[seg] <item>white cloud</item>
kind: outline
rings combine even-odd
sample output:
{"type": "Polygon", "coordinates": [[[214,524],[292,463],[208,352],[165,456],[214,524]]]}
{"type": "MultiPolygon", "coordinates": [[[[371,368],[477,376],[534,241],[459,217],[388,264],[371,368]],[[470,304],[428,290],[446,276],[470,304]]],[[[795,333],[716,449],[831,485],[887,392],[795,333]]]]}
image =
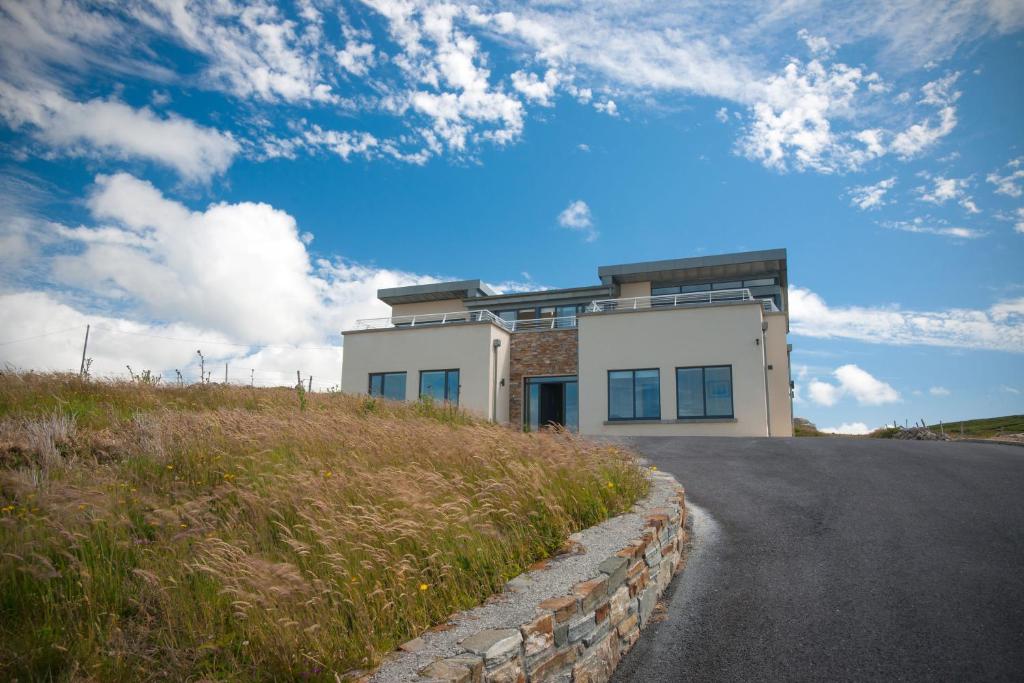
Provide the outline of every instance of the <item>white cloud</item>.
{"type": "Polygon", "coordinates": [[[818,338],[844,338],[870,343],[901,345],[920,345],[956,348],[995,350],[1024,354],[1024,299],[1004,301],[986,310],[955,308],[937,311],[903,310],[895,306],[852,306],[830,307],[823,298],[808,289],[792,286],[789,290],[791,329],[794,334],[818,338]]]}
{"type": "Polygon", "coordinates": [[[808,384],[808,393],[811,400],[819,405],[828,406],[832,406],[836,404],[841,396],[841,392],[840,388],[834,385],[815,379],[808,384]]]}
{"type": "Polygon", "coordinates": [[[303,133],[303,143],[311,147],[324,147],[347,161],[353,154],[369,158],[372,158],[381,147],[381,142],[373,135],[363,130],[358,132],[325,130],[315,125],[303,133]]]}
{"type": "MultiPolygon", "coordinates": [[[[125,365],[162,372],[166,380],[176,368],[195,376],[195,349],[200,348],[215,367],[214,378],[220,377],[226,360],[231,365],[231,378],[248,380],[249,368],[255,368],[258,384],[293,384],[295,369],[314,376],[314,386],[336,385],[341,358],[338,331],[351,328],[358,318],[387,316],[389,308],[375,297],[379,288],[434,282],[437,278],[362,265],[342,260],[311,259],[306,248],[311,236],[299,232],[293,217],[264,203],[213,204],[198,212],[164,196],[150,184],[126,174],[98,177],[95,191],[86,202],[95,224],[71,228],[37,221],[32,230],[52,233],[63,241],[57,253],[33,253],[33,260],[47,269],[45,280],[63,286],[62,299],[47,291],[28,291],[10,287],[0,298],[0,328],[39,333],[92,324],[89,355],[95,359],[94,371],[105,376],[125,372],[125,365]]],[[[78,330],[28,343],[0,346],[0,361],[26,368],[77,369],[81,339],[78,330]]],[[[19,266],[6,260],[0,263],[0,275],[19,266]]]]}
{"type": "Polygon", "coordinates": [[[807,29],[800,29],[797,33],[798,37],[804,42],[813,55],[830,55],[835,49],[825,37],[812,35],[807,29]]]}
{"type": "Polygon", "coordinates": [[[492,290],[499,294],[505,294],[519,292],[533,292],[546,290],[552,288],[545,285],[537,283],[528,272],[523,271],[520,275],[521,279],[511,279],[496,283],[487,283],[492,290]]]}
{"type": "Polygon", "coordinates": [[[311,7],[292,18],[286,17],[277,6],[264,0],[245,3],[182,3],[166,1],[134,6],[129,10],[136,20],[207,59],[205,79],[211,85],[243,97],[253,97],[264,101],[311,102],[333,102],[336,98],[320,64],[324,49],[320,14],[311,7]]]}
{"type": "Polygon", "coordinates": [[[859,404],[873,406],[896,402],[900,401],[900,395],[892,386],[874,377],[868,372],[853,364],[848,364],[835,369],[832,374],[836,380],[835,384],[815,379],[809,383],[809,394],[812,401],[824,406],[832,406],[845,396],[852,396],[859,404]]]}
{"type": "Polygon", "coordinates": [[[527,99],[543,106],[552,106],[551,100],[559,83],[559,75],[555,69],[548,69],[542,79],[533,73],[529,73],[522,71],[516,71],[510,76],[515,90],[523,94],[527,99]]]}
{"type": "Polygon", "coordinates": [[[946,397],[951,395],[951,391],[945,387],[939,386],[934,386],[929,389],[929,393],[933,396],[938,397],[946,397]]]}
{"type": "Polygon", "coordinates": [[[591,150],[590,146],[585,143],[580,143],[577,145],[577,149],[582,152],[590,152],[591,150]]]}
{"type": "Polygon", "coordinates": [[[1000,388],[1003,392],[1008,393],[1015,395],[1021,394],[1021,391],[1017,388],[1006,385],[1001,385],[1000,388]]]}
{"type": "Polygon", "coordinates": [[[971,196],[967,194],[967,189],[970,183],[970,178],[959,179],[936,176],[930,178],[933,183],[932,189],[923,186],[917,188],[919,200],[941,205],[950,200],[954,200],[970,213],[979,213],[980,209],[976,205],[971,196]]]}
{"type": "Polygon", "coordinates": [[[729,119],[729,115],[727,107],[721,107],[715,112],[715,116],[718,121],[722,123],[728,123],[729,119]]]}
{"type": "MultiPolygon", "coordinates": [[[[867,68],[828,63],[838,45],[865,42],[880,46],[898,69],[909,69],[949,55],[966,42],[985,35],[1011,33],[1024,26],[1024,12],[1013,3],[931,3],[920,0],[825,7],[817,2],[773,2],[767,6],[736,2],[691,5],[564,1],[537,4],[500,0],[490,3],[369,0],[362,2],[384,22],[386,36],[353,26],[347,10],[334,12],[342,27],[338,38],[319,3],[280,8],[267,0],[244,3],[182,3],[169,0],[90,7],[36,0],[22,0],[15,11],[0,14],[0,69],[23,88],[28,82],[73,80],[67,73],[99,67],[109,72],[139,74],[167,83],[187,81],[262,103],[339,107],[345,113],[366,111],[398,117],[408,132],[381,143],[382,155],[419,164],[442,151],[471,156],[479,143],[510,144],[525,130],[525,102],[551,106],[560,90],[615,117],[629,99],[657,106],[662,95],[680,94],[723,99],[750,111],[750,123],[738,149],[773,168],[835,172],[854,169],[886,153],[908,158],[921,153],[956,127],[956,73],[925,84],[899,125],[889,125],[897,112],[878,96],[890,87],[867,68]],[[150,47],[170,40],[188,52],[197,73],[177,74],[167,67],[166,54],[150,47]],[[779,75],[767,66],[791,51],[794,34],[802,39],[812,59],[805,64],[795,60],[779,75]],[[940,107],[938,119],[919,116],[914,107],[940,107]],[[338,91],[356,82],[365,88],[347,98],[338,91]],[[615,94],[597,101],[593,93],[615,94]]],[[[265,158],[289,153],[269,131],[275,123],[293,124],[302,118],[264,108],[257,112],[253,149],[265,149],[265,158]]],[[[336,126],[328,120],[315,118],[325,130],[336,126]]]]}
{"type": "Polygon", "coordinates": [[[867,372],[855,365],[849,364],[836,369],[834,374],[843,390],[853,396],[861,405],[880,405],[900,401],[899,393],[890,385],[877,379],[867,372]]]}
{"type": "Polygon", "coordinates": [[[586,242],[591,242],[597,239],[598,235],[594,225],[589,205],[584,200],[576,200],[571,202],[558,216],[558,224],[564,228],[582,233],[586,242]]]}
{"type": "Polygon", "coordinates": [[[960,98],[962,92],[953,90],[953,88],[960,75],[960,72],[953,72],[942,78],[924,84],[921,88],[923,96],[920,101],[925,104],[941,107],[948,106],[960,98]]]}
{"type": "Polygon", "coordinates": [[[162,116],[147,108],[135,109],[119,101],[97,99],[81,102],[71,101],[55,91],[25,91],[0,80],[0,115],[13,129],[26,129],[33,138],[58,153],[75,156],[86,154],[103,155],[124,159],[143,159],[173,168],[185,178],[193,180],[204,180],[227,169],[241,147],[230,135],[174,115],[162,116]]]}
{"type": "Polygon", "coordinates": [[[893,230],[918,234],[929,234],[963,240],[977,239],[986,236],[986,232],[971,228],[931,224],[920,217],[909,221],[888,221],[881,223],[882,227],[893,230]]]}
{"type": "Polygon", "coordinates": [[[862,210],[876,209],[885,204],[885,195],[896,185],[896,177],[890,177],[872,185],[857,186],[850,189],[851,201],[851,205],[855,206],[862,210]]]}
{"type": "Polygon", "coordinates": [[[778,171],[790,170],[832,173],[859,169],[867,162],[889,154],[908,159],[918,155],[952,132],[957,123],[954,103],[959,93],[948,93],[949,85],[927,84],[923,103],[930,105],[941,104],[938,125],[933,125],[929,117],[900,131],[880,127],[858,128],[848,123],[861,118],[865,105],[871,105],[871,97],[887,90],[879,75],[840,63],[830,64],[816,58],[805,63],[792,58],[781,74],[766,78],[748,92],[752,120],[736,146],[740,153],[778,171]]]}
{"type": "Polygon", "coordinates": [[[767,167],[783,171],[791,165],[798,170],[809,169],[827,173],[835,171],[850,164],[854,153],[865,154],[864,150],[851,148],[834,134],[832,122],[833,117],[849,115],[854,95],[865,76],[859,68],[851,68],[843,64],[827,66],[816,60],[804,64],[792,59],[780,75],[769,78],[764,84],[763,97],[752,105],[753,120],[739,144],[739,150],[750,159],[760,161],[767,167]]]}
{"type": "Polygon", "coordinates": [[[346,71],[355,76],[365,76],[376,63],[375,48],[372,43],[355,40],[349,40],[346,44],[344,49],[336,52],[336,59],[339,65],[346,71]]]}
{"type": "Polygon", "coordinates": [[[989,173],[986,177],[986,181],[996,186],[995,192],[1004,195],[1015,198],[1021,197],[1024,192],[1024,168],[1021,167],[1024,162],[1024,157],[1018,157],[1007,164],[1007,170],[1006,175],[1001,175],[995,171],[989,173]]]}
{"type": "Polygon", "coordinates": [[[1016,208],[1016,215],[1017,217],[1014,226],[1015,231],[1018,233],[1024,234],[1024,207],[1016,208]]]}
{"type": "Polygon", "coordinates": [[[619,117],[618,107],[613,99],[608,99],[602,102],[595,102],[593,106],[598,111],[606,114],[612,117],[619,117]]]}
{"type": "Polygon", "coordinates": [[[823,427],[818,430],[825,433],[849,435],[865,435],[871,433],[872,430],[863,422],[854,422],[850,423],[843,423],[837,427],[823,427]]]}
{"type": "Polygon", "coordinates": [[[956,109],[952,106],[945,106],[939,112],[939,120],[938,125],[933,126],[930,119],[910,125],[907,129],[897,134],[890,145],[890,149],[902,159],[909,159],[917,156],[934,145],[941,139],[951,133],[957,124],[956,109]]]}

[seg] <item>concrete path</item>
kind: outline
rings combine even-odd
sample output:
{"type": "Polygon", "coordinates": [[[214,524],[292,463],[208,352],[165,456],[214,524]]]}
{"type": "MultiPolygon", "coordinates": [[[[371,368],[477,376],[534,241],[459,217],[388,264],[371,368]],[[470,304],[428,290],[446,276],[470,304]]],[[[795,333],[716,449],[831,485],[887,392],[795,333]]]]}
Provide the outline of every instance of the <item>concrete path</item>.
{"type": "Polygon", "coordinates": [[[617,670],[615,681],[902,680],[1024,680],[1024,449],[999,445],[819,438],[773,440],[665,437],[628,440],[655,465],[678,476],[694,506],[696,544],[687,569],[670,590],[668,619],[649,628],[617,670]]]}

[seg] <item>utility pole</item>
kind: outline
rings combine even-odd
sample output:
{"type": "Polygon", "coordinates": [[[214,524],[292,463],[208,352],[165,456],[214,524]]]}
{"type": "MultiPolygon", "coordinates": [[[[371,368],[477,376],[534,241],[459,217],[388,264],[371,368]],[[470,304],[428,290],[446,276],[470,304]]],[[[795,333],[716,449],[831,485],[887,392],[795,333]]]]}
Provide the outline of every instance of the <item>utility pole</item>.
{"type": "Polygon", "coordinates": [[[308,388],[307,393],[311,393],[312,389],[312,384],[313,378],[311,374],[308,378],[308,388]]]}
{"type": "Polygon", "coordinates": [[[254,368],[251,368],[251,374],[250,383],[251,387],[254,387],[254,368]]]}
{"type": "Polygon", "coordinates": [[[82,354],[80,369],[80,376],[84,376],[85,370],[85,364],[89,334],[91,325],[87,324],[82,354]]]}
{"type": "Polygon", "coordinates": [[[229,363],[225,362],[225,366],[224,383],[226,386],[228,383],[228,364],[229,363]]]}

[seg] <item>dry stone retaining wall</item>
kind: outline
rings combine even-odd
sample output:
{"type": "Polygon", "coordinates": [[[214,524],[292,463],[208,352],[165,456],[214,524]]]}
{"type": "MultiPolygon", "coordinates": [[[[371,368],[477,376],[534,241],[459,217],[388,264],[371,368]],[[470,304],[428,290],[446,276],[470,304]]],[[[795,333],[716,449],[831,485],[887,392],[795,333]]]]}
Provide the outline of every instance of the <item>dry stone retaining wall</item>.
{"type": "Polygon", "coordinates": [[[601,683],[608,680],[622,657],[636,643],[642,629],[650,623],[658,599],[685,562],[687,533],[685,527],[686,511],[684,490],[673,480],[674,494],[664,506],[647,512],[639,535],[624,540],[622,548],[602,561],[597,575],[577,582],[568,595],[554,596],[538,604],[535,618],[525,623],[482,630],[461,641],[462,653],[432,662],[420,670],[421,681],[436,683],[530,683],[548,682],[601,683]]]}

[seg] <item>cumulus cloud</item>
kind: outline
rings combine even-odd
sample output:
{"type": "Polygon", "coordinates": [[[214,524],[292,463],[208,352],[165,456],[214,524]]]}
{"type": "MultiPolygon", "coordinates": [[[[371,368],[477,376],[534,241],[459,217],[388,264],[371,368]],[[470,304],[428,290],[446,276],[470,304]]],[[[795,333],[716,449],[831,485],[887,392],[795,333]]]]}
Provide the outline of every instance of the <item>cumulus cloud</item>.
{"type": "MultiPolygon", "coordinates": [[[[379,288],[434,282],[437,278],[363,265],[342,260],[312,259],[307,248],[310,236],[301,232],[291,215],[262,203],[216,203],[198,212],[168,198],[150,184],[127,174],[97,177],[95,189],[86,202],[94,224],[72,227],[40,222],[34,230],[54,232],[63,243],[59,251],[35,256],[47,265],[47,281],[61,287],[61,298],[52,292],[10,287],[0,300],[0,328],[47,331],[93,323],[99,336],[89,343],[95,351],[97,373],[122,373],[125,364],[165,372],[192,367],[197,347],[217,363],[255,367],[269,383],[271,371],[280,374],[282,383],[292,382],[296,368],[336,382],[339,361],[338,334],[361,318],[386,316],[389,308],[375,297],[379,288]]],[[[23,367],[48,368],[75,367],[64,346],[80,344],[77,332],[28,345],[16,344],[0,347],[0,361],[23,367]]]]}
{"type": "Polygon", "coordinates": [[[1024,353],[1024,298],[1000,302],[987,309],[954,308],[935,311],[904,310],[896,306],[829,306],[823,298],[808,289],[792,286],[789,291],[791,329],[794,334],[817,338],[838,338],[878,344],[917,345],[990,350],[1024,353]]]}
{"type": "Polygon", "coordinates": [[[598,111],[606,114],[612,117],[618,117],[619,115],[617,104],[613,99],[607,99],[606,100],[594,103],[594,108],[598,111]]]}
{"type": "Polygon", "coordinates": [[[832,374],[835,379],[835,383],[813,379],[808,386],[809,394],[812,401],[824,406],[832,406],[839,402],[843,397],[850,396],[861,405],[876,406],[900,401],[900,395],[892,386],[876,378],[866,371],[853,364],[847,364],[835,369],[832,374]]]}
{"type": "MultiPolygon", "coordinates": [[[[777,3],[770,7],[733,2],[681,7],[668,3],[639,9],[635,3],[595,2],[522,3],[517,1],[433,3],[426,0],[365,0],[362,18],[383,22],[383,32],[355,27],[347,9],[329,18],[320,3],[303,2],[294,8],[263,0],[247,3],[135,3],[97,6],[22,0],[15,11],[0,12],[0,67],[20,84],[69,80],[68,73],[99,67],[109,72],[137,74],[167,83],[188,81],[260,104],[285,104],[379,114],[400,118],[406,132],[388,139],[375,129],[384,156],[416,163],[443,153],[472,156],[480,143],[509,144],[522,137],[528,103],[551,106],[560,90],[606,114],[617,116],[627,98],[648,104],[679,94],[723,99],[748,112],[748,124],[738,146],[742,153],[773,168],[835,172],[853,169],[888,153],[908,158],[921,154],[956,127],[957,72],[923,85],[917,98],[907,95],[900,125],[888,125],[898,113],[876,98],[890,87],[868,68],[829,63],[838,44],[870,41],[901,57],[895,63],[921,66],[982,35],[1011,33],[1021,27],[1024,12],[1011,3],[971,3],[954,7],[920,0],[827,7],[806,3],[777,3]],[[196,73],[177,74],[150,45],[170,41],[189,53],[196,73]],[[779,75],[764,66],[791,52],[794,36],[804,42],[810,61],[792,60],[779,75]],[[337,20],[341,31],[327,30],[337,20]]],[[[264,107],[247,127],[267,158],[312,148],[272,141],[274,124],[305,126],[305,117],[264,107]]],[[[318,115],[314,120],[326,129],[338,127],[318,115]]]]}
{"type": "Polygon", "coordinates": [[[853,422],[849,423],[843,423],[837,427],[823,427],[818,430],[825,433],[848,435],[865,435],[871,433],[872,430],[863,422],[853,422]]]}
{"type": "Polygon", "coordinates": [[[1014,198],[1020,198],[1024,192],[1024,166],[1024,157],[1018,157],[1007,163],[1005,169],[989,173],[986,177],[987,182],[995,185],[995,192],[1014,198]]]}
{"type": "Polygon", "coordinates": [[[77,156],[86,154],[108,156],[123,159],[142,159],[172,168],[189,180],[204,180],[227,169],[241,147],[230,135],[175,115],[162,116],[147,108],[136,109],[115,99],[94,99],[83,102],[72,101],[54,90],[32,91],[22,90],[0,80],[0,115],[13,129],[25,131],[40,143],[56,153],[77,156]]]}
{"type": "Polygon", "coordinates": [[[579,232],[584,236],[585,241],[591,242],[597,239],[598,235],[594,225],[589,205],[584,200],[576,200],[571,202],[558,216],[558,222],[560,226],[567,229],[579,232]]]}
{"type": "Polygon", "coordinates": [[[913,124],[893,138],[890,148],[894,153],[902,159],[909,159],[917,156],[951,133],[957,124],[956,109],[952,106],[946,106],[939,111],[938,120],[934,126],[931,118],[927,119],[922,122],[913,124]]]}
{"type": "Polygon", "coordinates": [[[751,120],[737,146],[739,153],[777,171],[811,170],[823,173],[833,173],[860,169],[868,162],[889,154],[905,159],[917,156],[951,133],[957,124],[955,102],[960,93],[948,91],[957,74],[945,85],[930,83],[923,86],[922,104],[942,106],[936,126],[929,116],[902,129],[879,127],[858,128],[849,124],[865,106],[863,100],[888,89],[877,73],[840,63],[832,64],[816,57],[805,63],[792,58],[780,74],[765,79],[749,91],[751,120]]]}
{"type": "Polygon", "coordinates": [[[862,210],[868,210],[880,208],[885,203],[885,195],[896,185],[896,177],[892,177],[882,180],[872,185],[857,186],[850,189],[849,193],[851,197],[851,204],[862,210]]]}
{"type": "Polygon", "coordinates": [[[376,61],[374,44],[367,42],[362,42],[350,39],[343,50],[339,50],[336,54],[336,59],[339,65],[346,71],[355,76],[365,76],[374,65],[376,61]]]}
{"type": "Polygon", "coordinates": [[[928,202],[939,205],[951,200],[955,201],[971,214],[980,212],[972,197],[966,192],[971,180],[967,178],[958,179],[954,178],[947,178],[940,176],[929,177],[933,184],[931,188],[923,186],[917,188],[918,197],[920,201],[928,202]]]}
{"type": "Polygon", "coordinates": [[[558,71],[549,68],[541,79],[535,73],[529,73],[522,71],[517,71],[512,74],[511,78],[514,89],[522,94],[529,100],[544,106],[551,106],[553,97],[559,81],[558,71]]]}
{"type": "Polygon", "coordinates": [[[206,58],[204,77],[207,83],[242,97],[250,97],[269,102],[334,102],[336,97],[322,67],[323,47],[322,17],[311,4],[294,17],[288,17],[272,2],[259,0],[248,3],[193,3],[182,5],[172,2],[159,2],[133,6],[130,14],[142,24],[206,58]]]}

